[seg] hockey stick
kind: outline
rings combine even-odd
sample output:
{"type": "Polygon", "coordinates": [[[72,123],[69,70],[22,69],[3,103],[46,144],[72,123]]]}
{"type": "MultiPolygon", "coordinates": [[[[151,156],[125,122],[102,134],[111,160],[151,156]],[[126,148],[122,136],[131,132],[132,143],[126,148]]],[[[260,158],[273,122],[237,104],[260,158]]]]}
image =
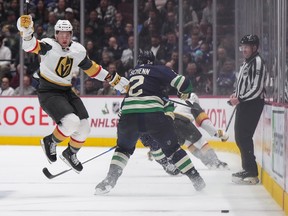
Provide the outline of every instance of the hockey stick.
{"type": "Polygon", "coordinates": [[[170,102],[182,105],[188,107],[192,109],[199,110],[196,108],[194,108],[192,103],[188,100],[185,101],[187,104],[182,103],[174,100],[172,100],[168,98],[163,97],[162,99],[167,102],[170,102]]]}
{"type": "MultiPolygon", "coordinates": [[[[52,179],[63,174],[68,172],[72,170],[72,168],[68,169],[65,170],[54,175],[50,173],[51,172],[47,169],[49,168],[44,167],[42,170],[42,171],[44,174],[48,179],[52,179]]],[[[83,162],[82,164],[84,164],[107,153],[116,148],[118,146],[115,146],[107,150],[106,151],[99,154],[83,162]]]]}
{"type": "Polygon", "coordinates": [[[235,113],[236,109],[236,107],[235,107],[231,115],[225,130],[226,133],[228,130],[230,125],[235,113]]]}
{"type": "Polygon", "coordinates": [[[29,6],[30,0],[25,0],[26,6],[26,15],[28,15],[29,10],[29,6]]]}

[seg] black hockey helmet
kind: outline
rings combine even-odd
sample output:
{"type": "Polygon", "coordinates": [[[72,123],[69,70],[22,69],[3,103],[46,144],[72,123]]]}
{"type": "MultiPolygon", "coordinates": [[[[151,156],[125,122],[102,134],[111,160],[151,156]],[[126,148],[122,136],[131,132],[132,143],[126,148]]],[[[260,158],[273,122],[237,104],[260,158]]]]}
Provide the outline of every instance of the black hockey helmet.
{"type": "Polygon", "coordinates": [[[145,64],[154,64],[155,58],[155,57],[152,51],[150,50],[143,50],[145,51],[139,50],[139,52],[137,62],[138,65],[145,64]]]}
{"type": "Polygon", "coordinates": [[[243,44],[245,44],[256,45],[258,49],[259,45],[259,37],[256,35],[248,34],[250,35],[245,35],[240,41],[241,46],[243,44]]]}

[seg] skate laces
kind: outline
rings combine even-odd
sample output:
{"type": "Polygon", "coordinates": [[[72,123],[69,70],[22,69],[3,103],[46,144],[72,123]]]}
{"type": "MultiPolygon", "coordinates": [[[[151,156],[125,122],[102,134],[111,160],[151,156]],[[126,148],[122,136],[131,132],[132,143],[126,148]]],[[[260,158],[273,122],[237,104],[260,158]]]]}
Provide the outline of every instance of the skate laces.
{"type": "Polygon", "coordinates": [[[50,154],[52,155],[56,155],[56,148],[57,144],[56,143],[52,143],[51,141],[50,146],[50,154]]]}
{"type": "Polygon", "coordinates": [[[79,160],[77,159],[76,154],[72,154],[70,157],[71,160],[73,164],[78,165],[79,164],[79,160]]]}

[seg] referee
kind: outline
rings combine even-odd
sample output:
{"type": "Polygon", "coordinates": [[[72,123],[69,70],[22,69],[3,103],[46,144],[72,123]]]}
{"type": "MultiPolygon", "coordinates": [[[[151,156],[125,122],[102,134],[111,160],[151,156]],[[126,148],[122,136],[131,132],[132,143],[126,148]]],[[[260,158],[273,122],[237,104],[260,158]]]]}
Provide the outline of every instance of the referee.
{"type": "Polygon", "coordinates": [[[234,130],[235,132],[235,140],[241,154],[242,166],[243,170],[232,174],[232,182],[239,184],[257,184],[259,181],[258,176],[258,172],[254,150],[253,136],[262,112],[264,105],[265,87],[264,87],[266,75],[266,71],[263,59],[261,57],[258,52],[259,43],[259,39],[257,35],[245,35],[240,42],[240,50],[242,53],[245,60],[243,64],[240,68],[235,91],[230,97],[229,102],[232,106],[236,106],[236,113],[234,130]]]}

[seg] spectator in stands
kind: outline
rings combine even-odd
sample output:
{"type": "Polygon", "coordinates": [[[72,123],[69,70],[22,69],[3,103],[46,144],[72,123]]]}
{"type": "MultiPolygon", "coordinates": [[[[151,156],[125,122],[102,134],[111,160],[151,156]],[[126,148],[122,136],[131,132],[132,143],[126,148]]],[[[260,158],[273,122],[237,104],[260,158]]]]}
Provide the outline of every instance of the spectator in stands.
{"type": "Polygon", "coordinates": [[[212,55],[210,51],[210,47],[209,47],[208,43],[204,42],[202,42],[200,46],[200,50],[196,51],[196,56],[198,51],[202,53],[200,61],[196,61],[200,64],[201,64],[203,72],[206,73],[207,73],[213,69],[213,62],[212,55]]]}
{"type": "Polygon", "coordinates": [[[192,26],[198,25],[199,23],[198,15],[197,14],[193,8],[192,5],[190,5],[188,0],[184,0],[183,3],[183,19],[185,32],[190,29],[194,27],[192,26]]]}
{"type": "Polygon", "coordinates": [[[168,11],[166,18],[165,16],[165,20],[162,25],[161,31],[161,35],[165,36],[168,32],[176,32],[180,31],[178,29],[178,23],[176,14],[172,11],[170,11],[169,13],[168,11]]]}
{"type": "Polygon", "coordinates": [[[144,21],[143,26],[143,28],[149,28],[149,25],[152,24],[154,25],[156,30],[160,30],[162,25],[162,21],[160,15],[159,16],[159,11],[156,9],[151,9],[150,11],[149,9],[148,18],[144,21]]]}
{"type": "Polygon", "coordinates": [[[139,45],[140,49],[144,50],[148,46],[150,45],[151,40],[151,36],[156,34],[160,34],[159,28],[157,29],[155,25],[156,24],[151,23],[147,26],[144,26],[141,30],[139,34],[139,45]]]}
{"type": "Polygon", "coordinates": [[[96,48],[95,44],[93,40],[88,40],[85,47],[86,47],[87,53],[90,59],[96,62],[100,62],[101,55],[102,51],[96,48]]]}
{"type": "Polygon", "coordinates": [[[184,69],[183,74],[184,76],[187,75],[186,72],[186,70],[185,70],[190,62],[191,64],[192,62],[192,58],[190,54],[188,53],[183,53],[183,67],[182,68],[184,69]]]}
{"type": "Polygon", "coordinates": [[[0,96],[13,96],[14,92],[14,90],[11,86],[10,88],[10,82],[8,78],[7,77],[3,77],[2,76],[1,81],[0,96]]]}
{"type": "Polygon", "coordinates": [[[103,50],[102,53],[102,57],[100,61],[102,67],[106,69],[108,68],[109,64],[113,62],[112,54],[106,50],[103,50]]]}
{"type": "Polygon", "coordinates": [[[231,34],[227,34],[221,38],[220,37],[220,41],[219,46],[220,46],[226,49],[227,55],[228,57],[229,55],[229,58],[235,59],[235,53],[234,38],[231,34]]]}
{"type": "Polygon", "coordinates": [[[88,78],[87,78],[84,83],[84,90],[86,95],[97,95],[97,90],[94,84],[95,84],[93,80],[94,79],[88,78]]]}
{"type": "Polygon", "coordinates": [[[48,18],[48,22],[46,28],[46,36],[49,37],[54,37],[55,32],[54,27],[57,21],[57,18],[55,13],[53,12],[49,12],[48,18]]]}
{"type": "MultiPolygon", "coordinates": [[[[26,75],[24,75],[23,78],[23,95],[25,96],[30,95],[34,95],[36,94],[36,90],[31,84],[31,80],[30,76],[26,75]]],[[[13,95],[18,96],[20,95],[20,86],[16,88],[13,95]]]]}
{"type": "Polygon", "coordinates": [[[118,11],[115,15],[115,21],[113,23],[113,31],[115,34],[116,35],[123,35],[125,30],[124,31],[125,25],[125,23],[124,23],[122,14],[119,12],[118,11]]]}
{"type": "Polygon", "coordinates": [[[14,59],[18,56],[19,52],[19,35],[15,26],[13,25],[6,25],[2,27],[2,36],[6,37],[5,38],[5,45],[10,48],[10,49],[12,53],[12,59],[14,59]]]}
{"type": "MultiPolygon", "coordinates": [[[[11,0],[9,5],[8,3],[7,11],[13,11],[14,13],[14,15],[18,17],[18,16],[20,13],[20,9],[19,0],[12,0],[12,2],[11,0]]],[[[16,22],[15,23],[16,25],[16,22]]]]}
{"type": "Polygon", "coordinates": [[[16,68],[16,70],[14,74],[13,72],[13,76],[10,82],[10,86],[14,89],[15,89],[19,86],[20,82],[20,75],[21,73],[25,75],[27,74],[27,66],[23,65],[23,71],[21,71],[21,66],[19,63],[16,68]]]}
{"type": "MultiPolygon", "coordinates": [[[[127,72],[129,69],[133,68],[134,63],[133,58],[134,60],[133,52],[134,54],[134,36],[129,36],[128,41],[128,48],[123,50],[121,58],[121,61],[125,71],[127,72]]],[[[125,77],[127,77],[126,74],[125,77]]]]}
{"type": "Polygon", "coordinates": [[[161,19],[163,22],[166,18],[168,13],[171,12],[175,14],[178,14],[178,9],[177,5],[176,5],[174,0],[167,0],[164,6],[159,9],[160,17],[161,15],[161,19]]]}
{"type": "Polygon", "coordinates": [[[116,37],[113,36],[109,38],[107,50],[111,53],[114,60],[120,60],[122,55],[123,50],[122,47],[119,46],[117,41],[116,37]]]}
{"type": "Polygon", "coordinates": [[[97,34],[102,34],[103,32],[104,24],[103,20],[98,18],[98,14],[96,10],[92,10],[91,12],[90,10],[89,16],[85,24],[87,25],[85,26],[91,26],[93,28],[94,32],[97,32],[97,34]]]}
{"type": "Polygon", "coordinates": [[[185,77],[188,78],[191,82],[195,93],[200,94],[204,93],[203,92],[203,78],[201,72],[198,68],[196,63],[195,62],[191,62],[189,63],[188,63],[186,68],[184,69],[186,70],[185,73],[186,74],[185,77]]]}
{"type": "Polygon", "coordinates": [[[234,88],[234,84],[236,79],[235,73],[235,69],[234,64],[235,64],[233,60],[228,59],[228,60],[225,61],[223,66],[219,73],[217,80],[218,92],[218,94],[223,95],[230,95],[232,91],[233,93],[234,88]]]}
{"type": "Polygon", "coordinates": [[[122,35],[117,35],[117,38],[120,46],[124,48],[129,48],[128,39],[130,36],[134,36],[133,27],[134,26],[130,23],[126,23],[124,29],[124,31],[122,35]]]}
{"type": "Polygon", "coordinates": [[[169,60],[170,56],[171,58],[172,53],[174,50],[178,50],[178,40],[177,36],[175,32],[170,32],[168,33],[167,34],[167,40],[165,44],[164,42],[164,45],[166,53],[166,60],[169,60]]]}
{"type": "Polygon", "coordinates": [[[212,14],[213,16],[212,7],[212,0],[207,0],[207,2],[206,6],[203,10],[202,14],[202,18],[200,22],[200,25],[203,26],[207,25],[212,24],[212,17],[213,19],[212,14]]]}
{"type": "Polygon", "coordinates": [[[12,53],[9,47],[5,46],[4,41],[5,37],[1,36],[0,37],[0,78],[2,78],[6,74],[10,72],[10,66],[12,58],[12,53]]]}
{"type": "Polygon", "coordinates": [[[217,59],[216,64],[217,74],[219,74],[222,69],[223,66],[225,61],[227,60],[227,54],[226,49],[222,47],[218,47],[217,52],[217,59]]]}
{"type": "Polygon", "coordinates": [[[16,14],[14,11],[10,10],[7,11],[7,16],[5,21],[1,23],[1,26],[9,25],[16,26],[17,19],[16,14]]]}
{"type": "Polygon", "coordinates": [[[116,12],[116,8],[110,4],[109,0],[101,0],[100,3],[99,7],[96,8],[96,10],[98,14],[98,18],[102,20],[105,24],[109,24],[112,25],[114,21],[116,12]]]}
{"type": "Polygon", "coordinates": [[[48,21],[48,19],[49,13],[47,9],[46,9],[47,7],[44,0],[38,0],[35,10],[34,14],[35,16],[34,15],[35,19],[35,22],[34,20],[35,25],[46,25],[48,21]]]}
{"type": "Polygon", "coordinates": [[[86,25],[84,29],[84,43],[87,43],[89,41],[94,41],[94,42],[97,46],[99,43],[99,34],[96,33],[93,27],[94,26],[88,25],[86,25]]]}
{"type": "Polygon", "coordinates": [[[199,34],[192,34],[190,39],[192,40],[188,41],[187,41],[184,47],[184,52],[188,52],[192,55],[191,56],[195,58],[196,52],[196,51],[200,50],[200,45],[201,43],[199,34]]]}
{"type": "Polygon", "coordinates": [[[110,37],[114,36],[114,34],[113,30],[112,25],[108,24],[105,24],[104,27],[104,31],[100,38],[99,39],[99,45],[101,49],[103,48],[107,48],[109,46],[108,43],[110,37]]]}
{"type": "Polygon", "coordinates": [[[117,91],[108,83],[110,82],[104,81],[103,82],[103,87],[99,89],[97,95],[117,95],[117,91]]]}
{"type": "Polygon", "coordinates": [[[3,1],[0,1],[0,26],[2,29],[2,22],[3,24],[5,20],[6,22],[7,14],[6,9],[5,9],[3,1]]]}
{"type": "Polygon", "coordinates": [[[71,7],[65,9],[65,19],[69,20],[73,27],[73,35],[77,37],[78,38],[80,38],[80,23],[74,16],[74,11],[71,7]]]}
{"type": "Polygon", "coordinates": [[[34,36],[38,39],[40,40],[47,37],[46,32],[44,30],[42,25],[40,24],[41,25],[37,25],[35,29],[34,36]]]}
{"type": "Polygon", "coordinates": [[[65,19],[65,13],[66,5],[66,1],[64,0],[58,0],[58,2],[56,8],[55,7],[54,12],[57,18],[57,20],[61,19],[65,19]]]}
{"type": "Polygon", "coordinates": [[[156,60],[163,64],[165,64],[166,54],[165,48],[161,43],[161,39],[160,35],[152,35],[151,38],[151,45],[148,49],[152,51],[154,55],[156,60]]]}
{"type": "Polygon", "coordinates": [[[108,67],[108,69],[107,69],[110,74],[113,75],[117,72],[116,62],[111,62],[108,67]]]}
{"type": "Polygon", "coordinates": [[[133,1],[135,0],[121,0],[121,1],[117,6],[117,11],[120,11],[122,13],[124,22],[127,23],[132,23],[133,21],[133,1]]]}

